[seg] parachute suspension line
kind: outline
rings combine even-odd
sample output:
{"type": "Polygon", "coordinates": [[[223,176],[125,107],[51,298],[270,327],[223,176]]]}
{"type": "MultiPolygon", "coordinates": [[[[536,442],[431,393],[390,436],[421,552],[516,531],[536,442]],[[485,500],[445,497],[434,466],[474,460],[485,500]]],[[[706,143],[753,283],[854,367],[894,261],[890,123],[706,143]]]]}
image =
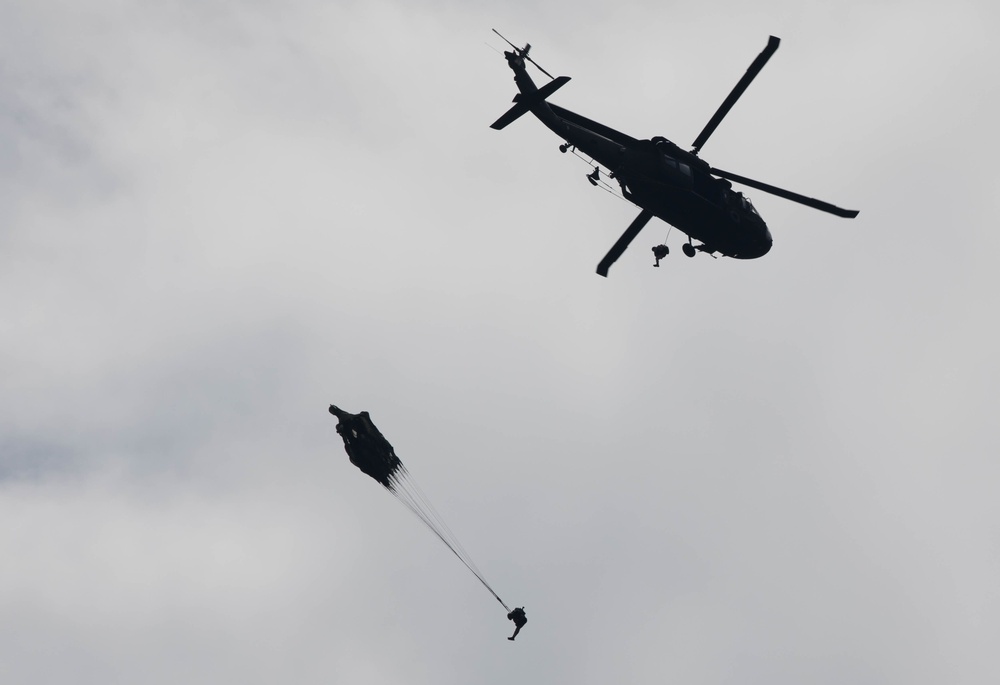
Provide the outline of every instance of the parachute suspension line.
{"type": "Polygon", "coordinates": [[[405,483],[415,495],[421,505],[423,510],[429,512],[432,518],[462,556],[467,561],[473,571],[478,576],[482,576],[479,570],[472,560],[471,556],[461,544],[457,536],[453,533],[445,520],[438,513],[431,502],[422,491],[414,478],[405,472],[406,479],[405,483]]]}
{"type": "Polygon", "coordinates": [[[440,515],[436,511],[410,475],[401,469],[402,477],[394,478],[396,489],[392,492],[409,508],[468,566],[480,578],[481,574],[468,553],[440,515]]]}
{"type": "Polygon", "coordinates": [[[337,432],[343,438],[345,450],[353,464],[388,490],[433,532],[478,579],[510,614],[510,609],[487,582],[473,560],[418,486],[401,461],[395,454],[392,447],[371,421],[366,411],[355,415],[330,405],[329,412],[338,418],[337,432]]]}
{"type": "Polygon", "coordinates": [[[440,515],[436,511],[404,466],[400,464],[398,469],[390,476],[390,484],[385,486],[405,506],[431,530],[476,577],[509,613],[510,609],[488,583],[468,553],[440,515]]]}
{"type": "Polygon", "coordinates": [[[471,557],[435,510],[408,473],[403,472],[401,477],[397,476],[393,479],[395,487],[390,488],[400,501],[425,523],[430,530],[462,561],[487,589],[509,612],[510,610],[484,578],[482,574],[476,566],[471,557]]]}
{"type": "Polygon", "coordinates": [[[469,554],[461,544],[457,537],[450,529],[445,521],[437,512],[430,501],[419,487],[415,479],[405,471],[404,485],[409,488],[409,492],[415,495],[421,508],[422,512],[429,513],[428,519],[435,524],[434,531],[449,547],[501,604],[510,611],[507,606],[487,582],[469,554]]]}

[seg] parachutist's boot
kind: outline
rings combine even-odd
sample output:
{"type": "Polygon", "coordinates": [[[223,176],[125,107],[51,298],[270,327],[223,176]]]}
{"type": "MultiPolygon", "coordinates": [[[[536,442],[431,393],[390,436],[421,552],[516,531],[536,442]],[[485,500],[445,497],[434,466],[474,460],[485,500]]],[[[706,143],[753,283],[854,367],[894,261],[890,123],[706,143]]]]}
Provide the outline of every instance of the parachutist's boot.
{"type": "Polygon", "coordinates": [[[516,639],[513,637],[508,637],[508,640],[513,641],[516,639]]]}

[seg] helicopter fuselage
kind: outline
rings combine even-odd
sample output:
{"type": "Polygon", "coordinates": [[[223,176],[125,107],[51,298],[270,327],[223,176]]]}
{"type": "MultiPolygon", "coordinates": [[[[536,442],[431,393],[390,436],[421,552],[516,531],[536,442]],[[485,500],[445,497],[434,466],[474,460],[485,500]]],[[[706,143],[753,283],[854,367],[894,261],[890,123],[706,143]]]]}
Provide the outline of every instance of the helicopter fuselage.
{"type": "Polygon", "coordinates": [[[528,110],[567,144],[559,149],[575,148],[607,169],[619,184],[626,199],[702,243],[699,250],[741,259],[752,259],[765,255],[771,248],[772,238],[764,221],[747,198],[733,189],[729,182],[712,176],[709,165],[698,157],[663,138],[644,140],[636,139],[538,97],[538,88],[526,71],[523,58],[514,53],[506,51],[505,56],[515,75],[514,79],[520,91],[517,101],[529,103],[528,110]]]}
{"type": "MultiPolygon", "coordinates": [[[[519,91],[514,98],[514,104],[490,126],[498,131],[530,112],[565,142],[559,146],[560,152],[578,151],[589,157],[593,170],[587,177],[591,184],[613,191],[600,176],[602,165],[608,178],[618,182],[623,197],[643,209],[597,266],[597,273],[603,277],[654,215],[687,234],[689,239],[683,246],[684,253],[691,258],[699,251],[742,259],[755,259],[768,253],[772,245],[772,238],[766,224],[747,197],[731,188],[734,182],[843,218],[856,218],[859,212],[747,177],[712,167],[697,154],[780,45],[780,39],[773,36],[695,139],[689,152],[664,138],[638,139],[549,102],[548,98],[571,79],[565,76],[553,77],[529,56],[530,44],[520,48],[493,29],[513,50],[503,52],[519,91]],[[526,60],[551,79],[539,88],[526,71],[526,60]]],[[[655,267],[670,251],[663,243],[654,247],[655,267]]]]}

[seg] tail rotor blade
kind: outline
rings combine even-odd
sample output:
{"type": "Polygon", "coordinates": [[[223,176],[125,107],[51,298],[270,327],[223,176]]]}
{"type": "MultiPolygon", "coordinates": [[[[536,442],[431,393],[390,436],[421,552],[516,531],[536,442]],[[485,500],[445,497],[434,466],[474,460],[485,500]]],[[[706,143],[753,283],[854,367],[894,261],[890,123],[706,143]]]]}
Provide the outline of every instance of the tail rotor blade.
{"type": "Polygon", "coordinates": [[[514,52],[530,62],[544,74],[554,80],[555,78],[528,55],[531,45],[527,43],[524,48],[520,48],[507,39],[495,29],[491,29],[491,30],[513,48],[514,52]]]}
{"type": "Polygon", "coordinates": [[[494,28],[492,31],[511,46],[514,50],[520,52],[520,48],[519,48],[501,34],[494,28]]]}
{"type": "Polygon", "coordinates": [[[555,80],[555,77],[553,76],[543,68],[533,59],[529,57],[525,53],[524,57],[529,61],[543,73],[551,79],[555,80]]]}

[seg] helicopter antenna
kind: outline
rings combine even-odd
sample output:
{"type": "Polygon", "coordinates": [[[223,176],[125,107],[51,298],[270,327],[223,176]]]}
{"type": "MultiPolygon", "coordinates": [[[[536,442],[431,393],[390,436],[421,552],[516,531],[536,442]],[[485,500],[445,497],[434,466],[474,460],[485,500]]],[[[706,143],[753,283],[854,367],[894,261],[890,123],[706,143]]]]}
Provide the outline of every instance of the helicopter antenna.
{"type": "Polygon", "coordinates": [[[555,78],[533,59],[528,55],[532,45],[526,43],[525,48],[520,48],[507,39],[495,29],[492,29],[492,31],[511,46],[517,55],[525,59],[530,62],[544,74],[554,81],[555,78]]]}

